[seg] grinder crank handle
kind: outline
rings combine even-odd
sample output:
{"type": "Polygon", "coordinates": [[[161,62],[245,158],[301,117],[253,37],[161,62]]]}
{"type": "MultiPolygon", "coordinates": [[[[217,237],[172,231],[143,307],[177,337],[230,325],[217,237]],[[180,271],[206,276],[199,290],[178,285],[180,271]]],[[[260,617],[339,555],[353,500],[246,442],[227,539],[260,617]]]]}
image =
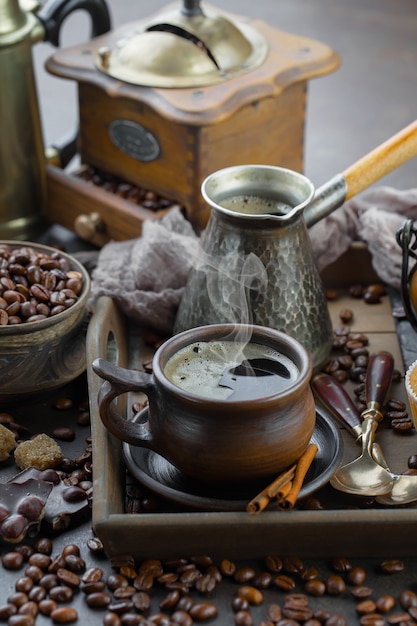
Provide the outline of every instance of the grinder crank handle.
{"type": "Polygon", "coordinates": [[[348,427],[352,434],[357,438],[362,436],[361,418],[358,409],[343,386],[333,377],[324,373],[315,376],[312,382],[312,388],[322,403],[331,413],[336,418],[344,425],[348,427]]]}
{"type": "Polygon", "coordinates": [[[365,383],[365,400],[367,405],[367,409],[375,409],[379,411],[383,405],[391,383],[394,364],[393,356],[387,352],[382,352],[371,355],[369,359],[365,383]]]}

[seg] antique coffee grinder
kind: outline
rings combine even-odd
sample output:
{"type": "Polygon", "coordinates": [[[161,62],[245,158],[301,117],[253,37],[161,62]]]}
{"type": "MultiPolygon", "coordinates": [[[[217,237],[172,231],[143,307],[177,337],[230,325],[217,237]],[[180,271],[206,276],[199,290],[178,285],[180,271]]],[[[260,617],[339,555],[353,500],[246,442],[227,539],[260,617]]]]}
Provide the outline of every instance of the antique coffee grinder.
{"type": "MultiPolygon", "coordinates": [[[[340,61],[336,53],[324,44],[280,31],[261,21],[229,14],[209,6],[201,7],[199,0],[172,5],[146,20],[129,23],[79,46],[57,51],[47,62],[48,71],[58,76],[74,80],[78,82],[80,127],[78,149],[82,167],[95,168],[169,199],[181,206],[197,230],[203,228],[208,218],[208,209],[201,197],[200,188],[205,177],[219,168],[247,163],[278,165],[302,172],[307,80],[336,70],[340,61]]],[[[150,211],[109,195],[62,170],[50,166],[47,173],[50,218],[76,230],[83,237],[94,241],[131,238],[138,235],[144,219],[156,217],[150,211]]]]}

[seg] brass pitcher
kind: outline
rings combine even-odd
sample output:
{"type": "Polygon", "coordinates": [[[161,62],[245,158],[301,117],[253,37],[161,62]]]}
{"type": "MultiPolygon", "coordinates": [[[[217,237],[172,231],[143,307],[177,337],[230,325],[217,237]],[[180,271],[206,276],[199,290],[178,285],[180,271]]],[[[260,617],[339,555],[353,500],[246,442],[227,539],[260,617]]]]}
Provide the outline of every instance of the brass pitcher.
{"type": "Polygon", "coordinates": [[[301,174],[285,168],[261,165],[242,165],[219,170],[205,179],[202,185],[202,196],[211,208],[211,215],[201,239],[201,250],[195,266],[191,271],[176,317],[174,333],[196,326],[226,322],[244,322],[278,329],[297,339],[310,352],[315,370],[321,366],[331,351],[333,333],[324,289],[318,271],[307,229],[329,214],[349,199],[398,166],[417,155],[417,120],[316,190],[310,180],[301,174]]]}
{"type": "MultiPolygon", "coordinates": [[[[32,59],[32,45],[39,41],[48,41],[58,47],[60,28],[65,18],[74,11],[80,9],[86,10],[92,18],[92,35],[96,36],[110,30],[110,17],[104,0],[52,0],[36,13],[40,5],[32,0],[0,0],[0,127],[1,131],[0,154],[0,239],[32,239],[41,228],[46,206],[46,161],[32,59]]],[[[68,161],[75,152],[75,142],[73,153],[63,145],[62,151],[68,161]]]]}

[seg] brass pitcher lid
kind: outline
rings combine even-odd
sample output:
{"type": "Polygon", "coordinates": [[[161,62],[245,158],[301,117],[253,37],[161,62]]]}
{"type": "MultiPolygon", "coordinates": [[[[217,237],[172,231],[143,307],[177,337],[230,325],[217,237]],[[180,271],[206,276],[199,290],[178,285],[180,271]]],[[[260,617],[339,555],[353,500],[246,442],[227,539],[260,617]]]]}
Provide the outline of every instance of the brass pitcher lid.
{"type": "Polygon", "coordinates": [[[145,27],[134,29],[117,42],[114,48],[102,47],[98,52],[95,62],[98,69],[118,80],[132,84],[153,87],[174,88],[198,87],[216,84],[259,67],[264,61],[268,52],[268,45],[264,37],[246,22],[234,23],[216,11],[209,9],[203,12],[198,2],[185,2],[182,10],[172,10],[161,13],[145,27]]]}

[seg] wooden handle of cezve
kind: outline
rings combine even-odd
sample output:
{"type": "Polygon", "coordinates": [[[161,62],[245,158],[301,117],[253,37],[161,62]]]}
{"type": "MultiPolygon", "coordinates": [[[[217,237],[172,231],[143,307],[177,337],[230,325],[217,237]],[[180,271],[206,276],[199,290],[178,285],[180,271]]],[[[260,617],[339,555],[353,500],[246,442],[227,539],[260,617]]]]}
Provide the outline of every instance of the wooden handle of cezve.
{"type": "Polygon", "coordinates": [[[370,186],[375,182],[411,159],[417,155],[417,120],[416,120],[346,169],[343,173],[346,183],[347,190],[345,199],[347,200],[353,197],[370,186]]]}
{"type": "Polygon", "coordinates": [[[372,402],[378,404],[378,408],[382,406],[391,383],[394,364],[394,360],[391,354],[387,352],[381,352],[370,356],[368,364],[365,386],[366,402],[368,404],[372,402]]]}
{"type": "Polygon", "coordinates": [[[347,392],[337,380],[325,373],[316,375],[312,382],[312,386],[315,392],[322,402],[338,420],[349,427],[358,434],[362,431],[357,429],[361,424],[361,418],[358,409],[350,397],[347,392]]]}

